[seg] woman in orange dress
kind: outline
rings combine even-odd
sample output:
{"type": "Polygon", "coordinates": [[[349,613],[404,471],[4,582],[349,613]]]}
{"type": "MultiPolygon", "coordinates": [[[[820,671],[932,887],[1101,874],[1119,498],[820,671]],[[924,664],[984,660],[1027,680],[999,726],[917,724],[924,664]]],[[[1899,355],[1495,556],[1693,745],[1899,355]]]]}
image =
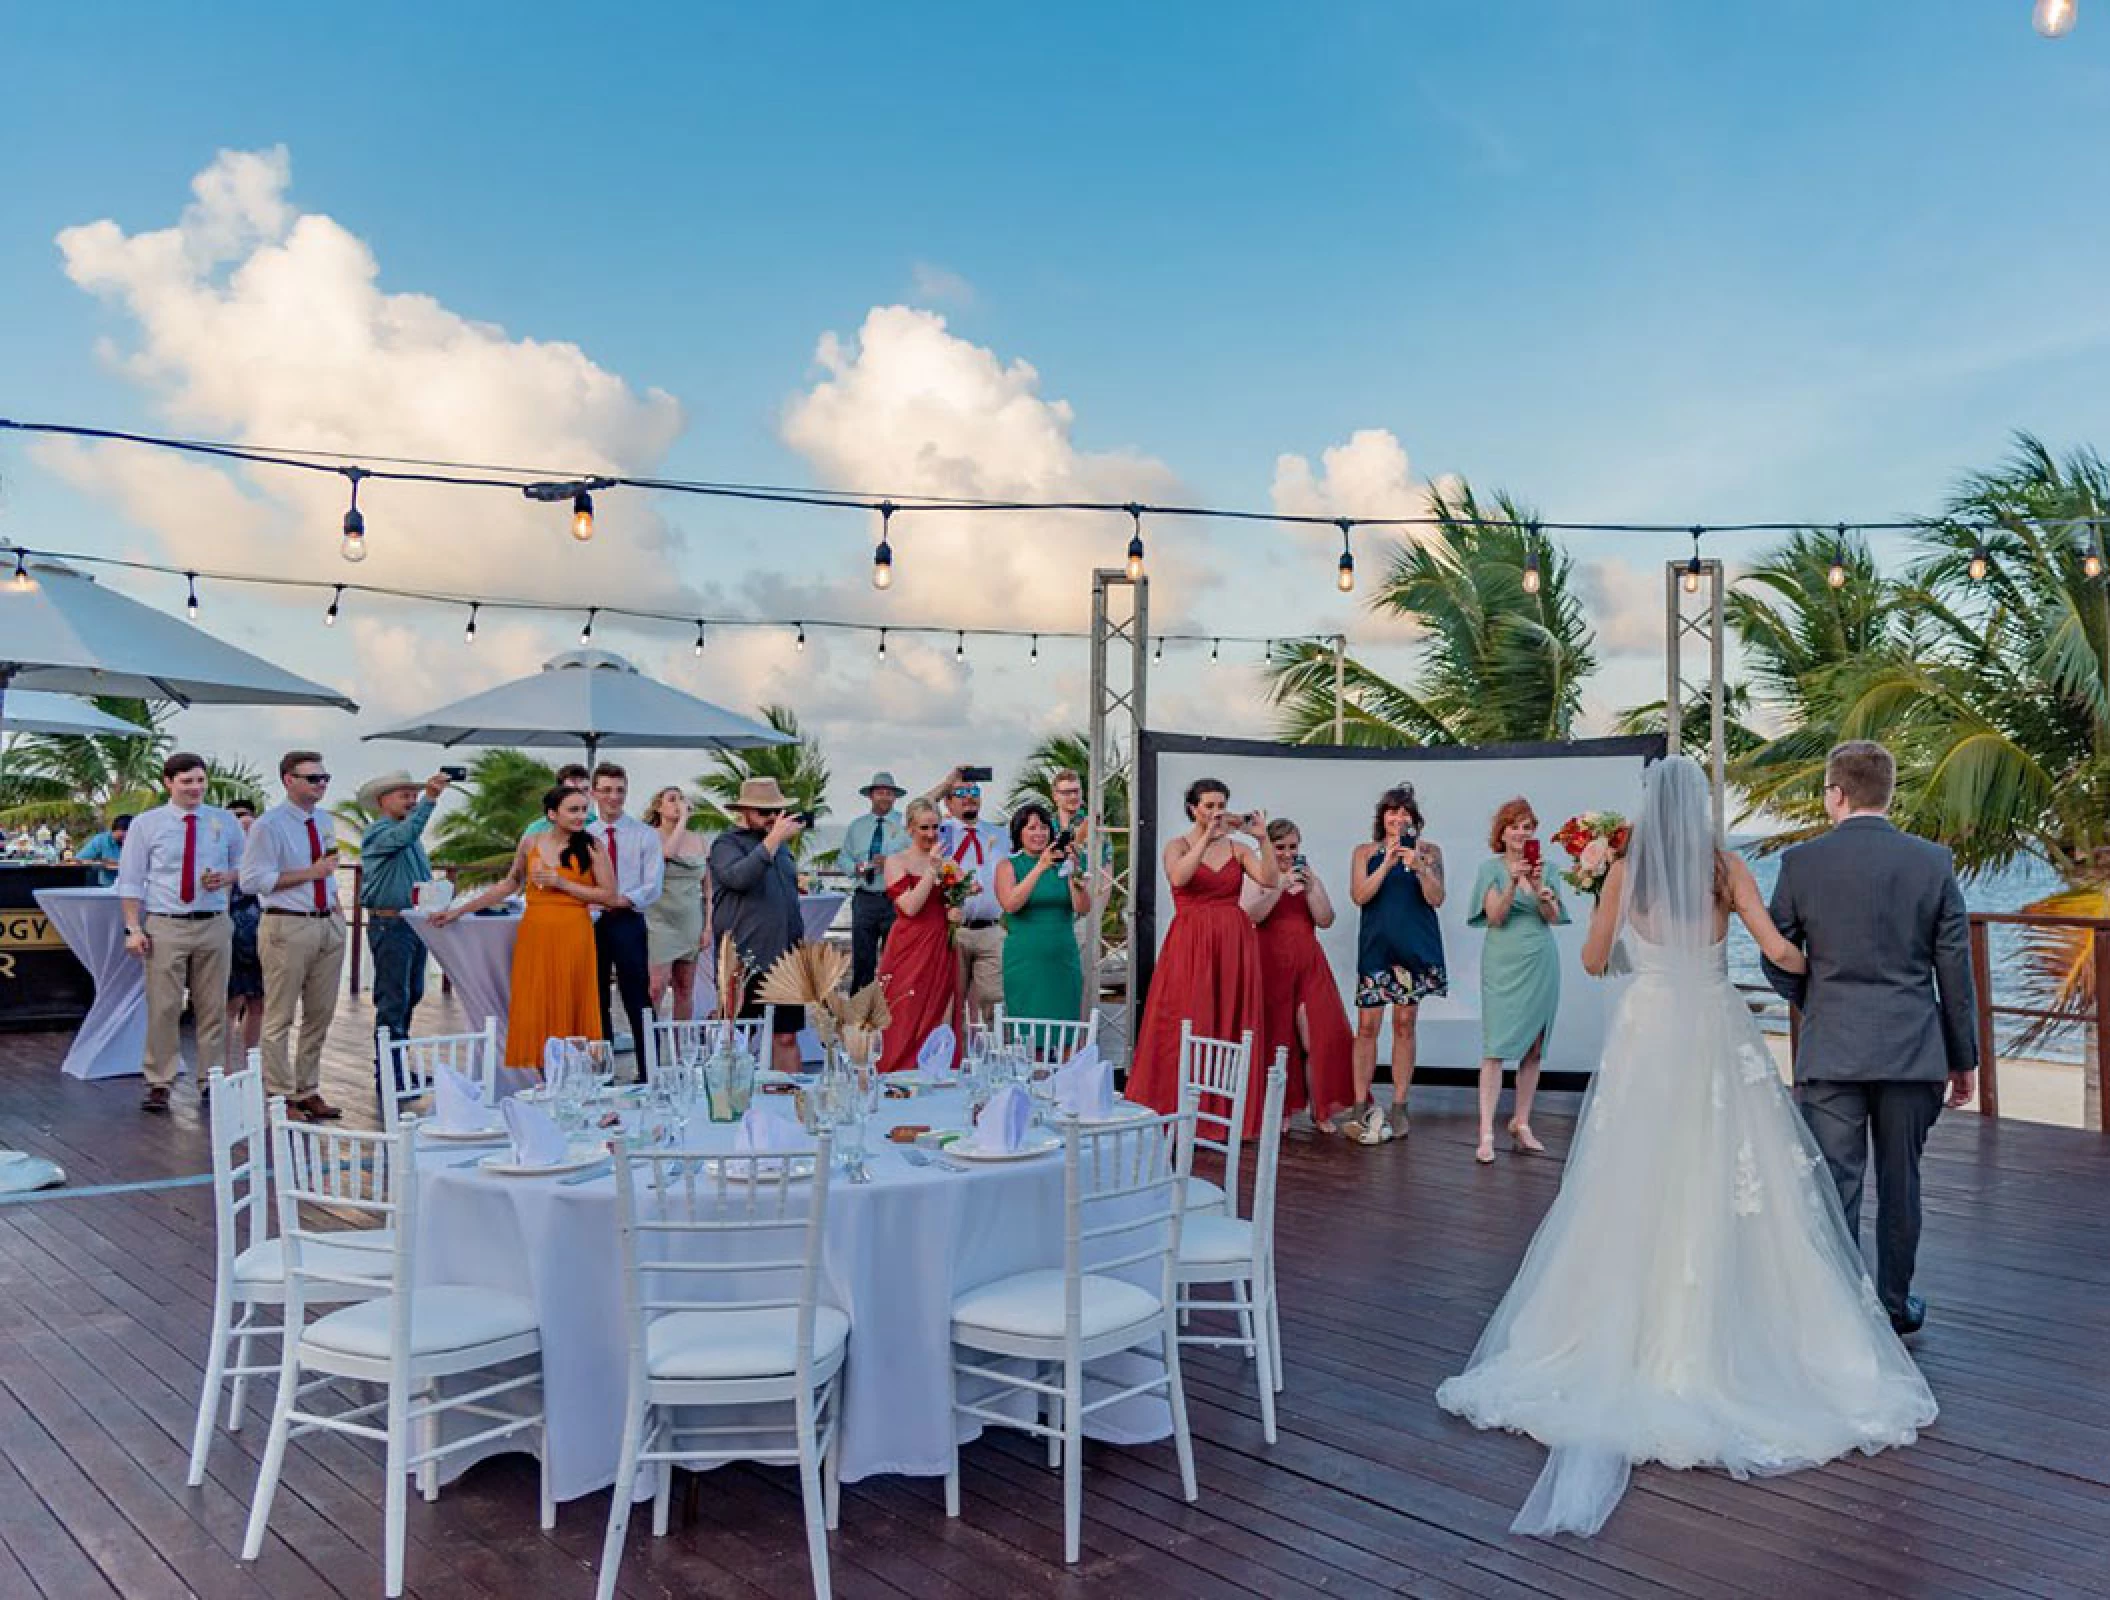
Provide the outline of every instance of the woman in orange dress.
{"type": "MultiPolygon", "coordinates": [[[[1287,1048],[1290,1066],[1284,1113],[1309,1105],[1315,1126],[1323,1133],[1337,1132],[1333,1118],[1353,1104],[1353,1029],[1348,1022],[1341,995],[1317,935],[1337,919],[1324,886],[1301,852],[1301,831],[1288,818],[1268,822],[1265,835],[1278,870],[1278,885],[1271,890],[1249,880],[1242,891],[1245,910],[1257,926],[1263,986],[1263,1025],[1255,1060],[1272,1064],[1278,1048],[1287,1048]]],[[[1249,1097],[1250,1132],[1258,1132],[1259,1101],[1249,1097]]]]}
{"type": "Polygon", "coordinates": [[[937,886],[938,813],[929,800],[919,798],[908,805],[905,818],[910,844],[884,861],[885,889],[897,914],[878,969],[891,1019],[884,1034],[879,1070],[888,1073],[916,1066],[923,1043],[941,1023],[954,1029],[953,1067],[960,1061],[962,1024],[958,964],[950,938],[951,912],[937,886]]]}
{"type": "MultiPolygon", "coordinates": [[[[1234,834],[1258,838],[1267,821],[1262,811],[1235,818],[1227,813],[1228,789],[1220,780],[1203,777],[1186,790],[1185,808],[1193,826],[1165,847],[1163,859],[1176,910],[1153,971],[1125,1095],[1163,1113],[1178,1109],[1181,1025],[1184,1020],[1198,1036],[1234,1042],[1250,1030],[1256,1043],[1249,1081],[1264,1084],[1265,1065],[1256,1055],[1263,1032],[1263,987],[1256,929],[1239,902],[1246,879],[1272,889],[1279,877],[1273,852],[1234,841],[1234,834]]],[[[1259,1096],[1249,1093],[1248,1127],[1257,1125],[1259,1096]]]]}
{"type": "Polygon", "coordinates": [[[586,793],[558,786],[543,797],[548,828],[523,838],[506,876],[467,901],[457,902],[431,918],[440,926],[525,889],[526,908],[513,950],[505,1065],[540,1070],[547,1039],[602,1036],[591,906],[612,904],[617,896],[614,870],[604,847],[585,831],[592,807],[586,793]]]}

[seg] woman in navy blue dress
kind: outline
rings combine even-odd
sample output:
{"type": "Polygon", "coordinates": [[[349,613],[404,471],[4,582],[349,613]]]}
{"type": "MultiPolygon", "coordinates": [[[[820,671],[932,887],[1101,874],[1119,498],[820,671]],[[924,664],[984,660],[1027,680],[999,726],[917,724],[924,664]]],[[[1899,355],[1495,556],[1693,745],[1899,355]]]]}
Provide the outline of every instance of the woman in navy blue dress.
{"type": "Polygon", "coordinates": [[[1358,1026],[1353,1061],[1356,1104],[1342,1121],[1346,1133],[1366,1145],[1406,1136],[1409,1127],[1407,1101],[1416,1059],[1416,1025],[1420,1001],[1447,993],[1442,936],[1435,909],[1445,900],[1442,851],[1424,837],[1424,820],[1410,784],[1388,789],[1376,802],[1372,842],[1357,847],[1351,864],[1350,895],[1360,910],[1356,998],[1358,1026]],[[1372,1098],[1380,1023],[1388,1005],[1392,1013],[1392,1104],[1388,1115],[1372,1098]]]}

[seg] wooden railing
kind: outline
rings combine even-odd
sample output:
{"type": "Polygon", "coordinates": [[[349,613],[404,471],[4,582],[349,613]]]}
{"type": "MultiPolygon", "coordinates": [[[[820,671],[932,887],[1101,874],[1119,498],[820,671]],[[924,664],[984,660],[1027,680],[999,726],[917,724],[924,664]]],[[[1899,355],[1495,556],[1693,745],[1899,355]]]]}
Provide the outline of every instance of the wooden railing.
{"type": "Polygon", "coordinates": [[[1970,960],[1978,1000],[1977,1021],[1980,1067],[1978,1109],[1983,1116],[1999,1116],[1998,1067],[1995,1018],[2002,1016],[2042,1020],[2069,1015],[2042,1008],[1996,1004],[1988,929],[1994,925],[2077,929],[2088,931],[2095,1003],[2092,1010],[2071,1018],[2078,1026],[2094,1030],[2095,1066],[2101,1105],[2110,1109],[2110,1005],[2104,1002],[2110,995],[2110,918],[2026,912],[1970,914],[1970,960]]]}

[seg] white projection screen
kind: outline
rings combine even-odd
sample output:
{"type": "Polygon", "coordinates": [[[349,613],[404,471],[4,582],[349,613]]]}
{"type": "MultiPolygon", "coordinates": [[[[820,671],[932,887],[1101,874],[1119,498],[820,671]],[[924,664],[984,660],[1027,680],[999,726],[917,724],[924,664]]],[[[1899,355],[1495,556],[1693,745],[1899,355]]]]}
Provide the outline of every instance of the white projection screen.
{"type": "MultiPolygon", "coordinates": [[[[1445,1080],[1477,1067],[1480,1049],[1479,962],[1482,932],[1467,925],[1469,885],[1489,851],[1488,828],[1500,803],[1520,794],[1537,810],[1551,872],[1569,860],[1549,836],[1567,816],[1605,807],[1633,815],[1645,766],[1665,752],[1661,736],[1597,739],[1561,744],[1375,749],[1300,746],[1146,731],[1138,754],[1138,853],[1149,864],[1135,931],[1143,995],[1174,906],[1161,861],[1163,844],[1186,828],[1183,793],[1195,778],[1214,777],[1229,785],[1233,810],[1261,809],[1299,824],[1305,852],[1338,908],[1336,924],[1320,935],[1352,1020],[1358,912],[1347,896],[1348,867],[1354,846],[1370,838],[1376,797],[1395,783],[1411,783],[1427,820],[1427,836],[1443,850],[1452,895],[1440,910],[1449,983],[1449,996],[1424,1003],[1418,1030],[1418,1073],[1445,1080]]],[[[1554,930],[1562,953],[1561,1007],[1545,1061],[1549,1073],[1588,1074],[1597,1064],[1612,987],[1581,972],[1580,950],[1592,902],[1564,888],[1574,921],[1554,930]]],[[[1390,1036],[1381,1029],[1380,1061],[1389,1065],[1390,1036]]]]}

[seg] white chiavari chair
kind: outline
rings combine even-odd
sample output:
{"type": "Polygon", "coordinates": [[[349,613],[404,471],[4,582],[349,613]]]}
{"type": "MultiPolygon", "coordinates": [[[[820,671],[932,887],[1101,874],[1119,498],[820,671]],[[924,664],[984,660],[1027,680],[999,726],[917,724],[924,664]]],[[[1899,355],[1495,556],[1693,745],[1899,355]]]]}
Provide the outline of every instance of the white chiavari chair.
{"type": "MultiPolygon", "coordinates": [[[[657,1017],[649,1006],[643,1013],[645,1036],[640,1055],[648,1079],[661,1063],[708,1057],[716,1048],[725,1025],[722,1019],[701,1018],[682,1020],[657,1017]]],[[[775,1005],[764,1005],[761,1017],[734,1021],[734,1035],[739,1048],[759,1062],[765,1071],[771,1067],[775,1005]]]]}
{"type": "Polygon", "coordinates": [[[376,1030],[377,1057],[385,1066],[381,1093],[384,1131],[394,1133],[402,1124],[404,1106],[430,1099],[438,1067],[445,1065],[481,1087],[485,1105],[497,1108],[497,1069],[500,1064],[496,1019],[487,1017],[481,1029],[471,1032],[394,1040],[383,1030],[376,1030]]]}
{"type": "Polygon", "coordinates": [[[1190,1087],[1198,1091],[1196,1150],[1215,1157],[1221,1173],[1221,1182],[1198,1176],[1189,1180],[1186,1205],[1191,1214],[1221,1213],[1237,1217],[1241,1154],[1251,1076],[1253,1037],[1249,1030],[1234,1042],[1195,1035],[1190,1022],[1182,1021],[1178,1084],[1183,1094],[1190,1087]]]}
{"type": "Polygon", "coordinates": [[[1089,1018],[1082,1020],[1063,1020],[1009,1017],[1000,1005],[995,1009],[993,1024],[996,1039],[1002,1045],[1026,1048],[1034,1060],[1050,1064],[1060,1064],[1069,1060],[1089,1045],[1096,1045],[1099,1019],[1096,1009],[1089,1018]]]}

